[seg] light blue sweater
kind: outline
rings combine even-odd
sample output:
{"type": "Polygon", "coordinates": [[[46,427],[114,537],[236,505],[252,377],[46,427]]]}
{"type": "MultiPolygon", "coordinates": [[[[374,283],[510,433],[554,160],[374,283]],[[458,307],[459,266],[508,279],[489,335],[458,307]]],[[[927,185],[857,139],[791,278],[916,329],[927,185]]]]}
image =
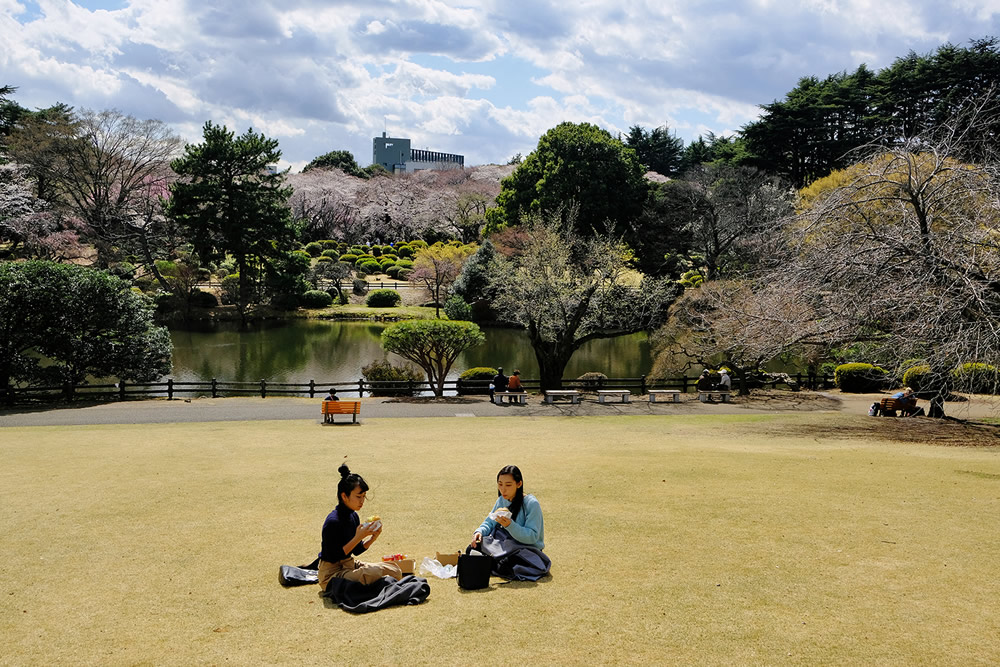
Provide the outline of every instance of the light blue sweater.
{"type": "MultiPolygon", "coordinates": [[[[544,549],[544,532],[542,512],[538,501],[532,494],[524,495],[521,511],[506,529],[515,540],[525,545],[534,547],[540,550],[544,549]]],[[[488,516],[477,530],[483,536],[492,535],[495,529],[502,526],[488,516]]],[[[509,507],[510,502],[499,496],[491,512],[503,507],[509,507]]]]}

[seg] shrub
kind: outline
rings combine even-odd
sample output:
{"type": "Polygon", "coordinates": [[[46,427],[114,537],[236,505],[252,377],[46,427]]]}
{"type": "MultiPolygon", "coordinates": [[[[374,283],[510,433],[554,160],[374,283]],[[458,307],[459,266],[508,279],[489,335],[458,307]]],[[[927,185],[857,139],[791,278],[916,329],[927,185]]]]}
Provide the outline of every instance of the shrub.
{"type": "Polygon", "coordinates": [[[453,320],[472,321],[472,308],[470,304],[466,303],[463,298],[457,295],[452,295],[446,302],[444,306],[445,313],[449,319],[453,320]]]}
{"type": "Polygon", "coordinates": [[[414,256],[414,250],[410,246],[404,245],[396,248],[397,254],[399,258],[408,258],[414,256]]]}
{"type": "Polygon", "coordinates": [[[199,289],[195,289],[190,294],[190,303],[193,307],[204,308],[214,308],[219,305],[218,300],[214,294],[199,289]]]}
{"type": "Polygon", "coordinates": [[[428,243],[426,241],[417,239],[419,240],[410,241],[408,245],[412,248],[417,249],[424,248],[428,247],[428,243]]]}
{"type": "Polygon", "coordinates": [[[917,364],[907,368],[902,377],[902,385],[911,387],[914,391],[918,393],[922,390],[928,388],[930,372],[930,367],[925,364],[917,364]]]}
{"type": "Polygon", "coordinates": [[[996,366],[983,363],[964,363],[954,370],[953,374],[958,388],[970,393],[983,394],[996,394],[1000,385],[1000,372],[996,366]]]}
{"type": "Polygon", "coordinates": [[[319,263],[324,263],[324,262],[328,263],[334,261],[331,257],[323,256],[319,256],[321,257],[316,258],[316,262],[319,263]]]}
{"type": "Polygon", "coordinates": [[[373,260],[371,260],[357,265],[357,268],[367,274],[378,274],[382,272],[382,268],[380,264],[373,260]]]}
{"type": "Polygon", "coordinates": [[[165,314],[178,310],[178,300],[174,294],[169,292],[158,292],[153,299],[158,313],[165,314]]]}
{"type": "Polygon", "coordinates": [[[368,286],[367,281],[355,278],[353,281],[352,286],[352,290],[355,295],[365,295],[368,291],[368,286]]]}
{"type": "Polygon", "coordinates": [[[304,259],[308,260],[312,260],[312,256],[307,251],[303,250],[295,250],[290,253],[290,255],[306,258],[304,259]]]}
{"type": "Polygon", "coordinates": [[[404,267],[400,267],[397,275],[399,280],[408,280],[410,275],[413,273],[413,269],[404,267]]]}
{"type": "Polygon", "coordinates": [[[228,305],[237,303],[239,296],[239,274],[234,273],[226,276],[221,280],[221,286],[222,304],[228,305]]]}
{"type": "Polygon", "coordinates": [[[577,378],[577,381],[580,382],[582,388],[587,389],[594,389],[602,387],[607,380],[607,376],[605,374],[598,372],[587,372],[577,378]]]}
{"type": "Polygon", "coordinates": [[[887,374],[883,368],[866,363],[846,363],[837,367],[834,372],[835,382],[842,392],[863,393],[877,391],[884,386],[887,374]]]}
{"type": "Polygon", "coordinates": [[[329,239],[325,239],[320,241],[319,242],[325,250],[337,250],[339,246],[338,242],[329,239]]]}
{"type": "Polygon", "coordinates": [[[351,253],[346,253],[339,256],[339,261],[347,263],[353,266],[357,262],[358,256],[351,253]]]}
{"type": "Polygon", "coordinates": [[[371,247],[370,254],[377,258],[381,256],[382,254],[382,250],[381,246],[376,245],[371,247]]]}
{"type": "Polygon", "coordinates": [[[380,289],[372,292],[366,297],[366,305],[369,307],[396,307],[401,301],[401,297],[397,291],[390,289],[380,289]]]}
{"type": "Polygon", "coordinates": [[[381,386],[373,386],[371,390],[373,395],[413,395],[409,388],[388,383],[413,382],[423,382],[424,378],[421,372],[409,363],[395,366],[386,359],[374,361],[362,368],[362,376],[367,383],[387,383],[381,386]]]}
{"type": "Polygon", "coordinates": [[[308,290],[299,297],[299,305],[304,308],[316,309],[321,308],[326,308],[332,304],[333,298],[326,291],[318,290],[308,290]]]}
{"type": "Polygon", "coordinates": [[[384,271],[390,267],[395,265],[395,261],[391,259],[382,259],[378,262],[384,271]]]}
{"type": "Polygon", "coordinates": [[[489,367],[475,367],[467,370],[460,374],[459,378],[462,384],[459,384],[458,393],[462,395],[485,395],[489,393],[489,385],[493,378],[497,374],[497,369],[489,367]],[[471,386],[463,386],[464,383],[476,383],[471,386]]]}
{"type": "Polygon", "coordinates": [[[386,260],[387,259],[392,261],[395,262],[399,259],[397,255],[393,253],[389,252],[391,253],[385,253],[381,256],[382,260],[386,260]]]}
{"type": "Polygon", "coordinates": [[[394,264],[387,267],[384,271],[388,276],[394,279],[400,279],[398,274],[401,269],[398,265],[394,264]]]}
{"type": "Polygon", "coordinates": [[[327,249],[322,251],[321,256],[331,259],[339,259],[340,255],[336,250],[332,249],[327,249]]]}
{"type": "Polygon", "coordinates": [[[319,256],[323,251],[323,247],[321,243],[317,242],[312,242],[305,245],[305,250],[310,256],[315,257],[319,256]]]}

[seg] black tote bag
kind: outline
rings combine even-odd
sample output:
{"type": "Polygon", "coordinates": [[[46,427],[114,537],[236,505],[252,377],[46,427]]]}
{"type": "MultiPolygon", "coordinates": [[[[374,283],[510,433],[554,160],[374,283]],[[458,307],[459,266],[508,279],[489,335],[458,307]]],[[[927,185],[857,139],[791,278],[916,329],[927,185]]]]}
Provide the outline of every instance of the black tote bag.
{"type": "Polygon", "coordinates": [[[463,589],[472,590],[481,589],[489,587],[490,577],[493,566],[493,558],[467,547],[466,553],[459,555],[457,569],[458,586],[463,589]]]}

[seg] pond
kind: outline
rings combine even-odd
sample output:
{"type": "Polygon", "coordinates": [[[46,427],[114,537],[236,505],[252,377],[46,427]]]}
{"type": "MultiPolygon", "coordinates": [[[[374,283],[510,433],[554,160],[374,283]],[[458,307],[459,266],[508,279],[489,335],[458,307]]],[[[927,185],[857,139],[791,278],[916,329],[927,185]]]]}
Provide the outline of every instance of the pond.
{"type": "MultiPolygon", "coordinates": [[[[171,330],[174,349],[172,378],[177,381],[209,381],[214,378],[221,381],[252,382],[257,381],[306,383],[313,379],[319,384],[356,381],[362,377],[361,367],[386,356],[380,345],[380,334],[388,324],[371,322],[304,320],[262,324],[248,329],[240,329],[236,324],[222,323],[200,330],[171,330]]],[[[591,371],[601,372],[610,377],[636,377],[651,372],[652,362],[647,334],[638,334],[587,342],[573,357],[563,377],[574,378],[591,371]]],[[[479,366],[502,366],[508,373],[519,368],[524,378],[538,378],[538,366],[524,330],[483,327],[487,343],[460,354],[449,377],[455,378],[466,369],[479,366]]],[[[405,362],[402,358],[391,354],[387,357],[395,364],[405,362]]]]}

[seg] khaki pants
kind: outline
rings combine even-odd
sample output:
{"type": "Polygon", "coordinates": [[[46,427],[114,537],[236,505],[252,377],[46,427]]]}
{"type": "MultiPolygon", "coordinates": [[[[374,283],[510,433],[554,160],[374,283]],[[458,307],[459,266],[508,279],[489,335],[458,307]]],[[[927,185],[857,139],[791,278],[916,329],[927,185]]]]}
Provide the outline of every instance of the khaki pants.
{"type": "Polygon", "coordinates": [[[320,560],[318,572],[319,585],[325,591],[330,579],[337,577],[359,582],[366,585],[374,582],[384,576],[390,576],[397,580],[401,579],[403,575],[398,565],[392,562],[372,563],[367,563],[356,560],[351,556],[340,561],[332,562],[320,560]]]}

